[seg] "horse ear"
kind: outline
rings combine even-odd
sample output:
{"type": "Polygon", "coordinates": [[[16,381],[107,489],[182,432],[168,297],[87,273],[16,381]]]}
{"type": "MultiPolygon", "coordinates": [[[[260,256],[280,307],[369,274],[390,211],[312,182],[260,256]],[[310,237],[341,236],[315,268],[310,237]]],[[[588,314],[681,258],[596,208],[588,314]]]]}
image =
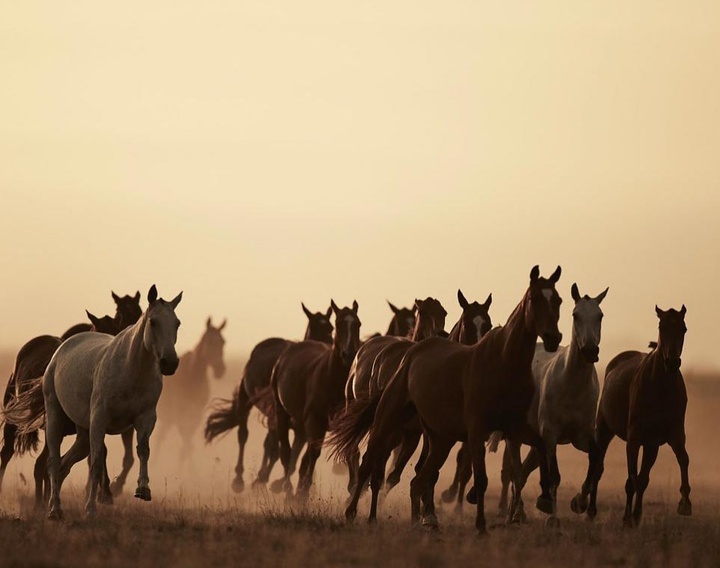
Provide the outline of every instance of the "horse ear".
{"type": "Polygon", "coordinates": [[[135,302],[136,300],[139,304],[140,298],[140,291],[138,290],[134,296],[135,302]]]}
{"type": "Polygon", "coordinates": [[[659,317],[661,317],[664,312],[656,305],[655,306],[656,315],[659,317]]]}
{"type": "Polygon", "coordinates": [[[395,305],[394,305],[388,300],[386,300],[390,308],[394,314],[397,314],[399,310],[398,309],[395,305]]]}
{"type": "Polygon", "coordinates": [[[353,302],[352,309],[355,315],[356,313],[357,315],[359,306],[357,301],[355,299],[353,302]]]}
{"type": "Polygon", "coordinates": [[[111,292],[112,298],[117,305],[119,305],[120,301],[120,297],[112,291],[111,292]]]}
{"type": "Polygon", "coordinates": [[[686,306],[683,304],[681,308],[680,313],[683,317],[686,315],[686,306]]]}
{"type": "Polygon", "coordinates": [[[416,298],[414,303],[414,307],[415,311],[419,311],[424,301],[416,298]]]}
{"type": "Polygon", "coordinates": [[[571,293],[572,299],[576,302],[577,302],[581,299],[579,291],[576,283],[573,283],[571,287],[571,293]]]}
{"type": "Polygon", "coordinates": [[[483,305],[487,310],[491,305],[492,303],[492,293],[490,293],[485,302],[483,305]]]}
{"type": "Polygon", "coordinates": [[[211,318],[211,316],[207,318],[206,323],[206,328],[209,329],[212,327],[211,318]]]}
{"type": "Polygon", "coordinates": [[[467,300],[460,289],[458,289],[457,294],[457,296],[459,304],[463,309],[463,310],[467,308],[469,304],[467,300]]]}
{"type": "Polygon", "coordinates": [[[227,319],[224,319],[221,325],[217,328],[219,330],[217,331],[221,331],[226,327],[227,321],[227,319]]]}
{"type": "Polygon", "coordinates": [[[327,316],[325,317],[329,319],[332,313],[332,306],[328,308],[325,315],[327,316]]]}
{"type": "Polygon", "coordinates": [[[301,304],[303,311],[308,318],[309,320],[312,316],[312,313],[307,309],[303,302],[301,302],[301,304]]]}
{"type": "Polygon", "coordinates": [[[607,294],[609,290],[609,287],[607,287],[603,292],[596,297],[596,300],[599,305],[602,301],[603,301],[607,294]]]}
{"type": "Polygon", "coordinates": [[[549,280],[553,283],[557,283],[561,275],[561,267],[558,265],[556,269],[553,273],[549,278],[549,280]]]}
{"type": "Polygon", "coordinates": [[[339,311],[339,309],[338,307],[335,303],[333,299],[331,299],[331,307],[336,316],[339,311]]]}
{"type": "Polygon", "coordinates": [[[531,283],[533,283],[538,280],[540,272],[539,267],[539,265],[535,265],[532,269],[530,275],[530,279],[531,283]]]}
{"type": "Polygon", "coordinates": [[[154,304],[158,297],[157,287],[153,284],[150,289],[148,293],[148,298],[149,305],[150,305],[154,304]]]}
{"type": "Polygon", "coordinates": [[[99,322],[98,318],[90,312],[87,310],[85,310],[88,318],[93,325],[93,326],[97,326],[99,322]]]}
{"type": "Polygon", "coordinates": [[[181,301],[182,299],[183,292],[181,291],[174,299],[170,301],[170,305],[171,304],[173,309],[175,309],[181,301]]]}

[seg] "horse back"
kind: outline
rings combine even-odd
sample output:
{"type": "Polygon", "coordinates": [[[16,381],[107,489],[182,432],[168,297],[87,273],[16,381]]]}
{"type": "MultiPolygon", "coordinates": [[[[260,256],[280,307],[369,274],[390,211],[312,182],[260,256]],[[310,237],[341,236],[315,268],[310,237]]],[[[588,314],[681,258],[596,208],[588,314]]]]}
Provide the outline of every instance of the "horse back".
{"type": "Polygon", "coordinates": [[[329,378],[330,370],[330,360],[332,356],[332,346],[318,341],[310,340],[305,340],[290,345],[280,356],[273,370],[271,382],[283,407],[295,422],[299,422],[304,419],[308,405],[314,396],[323,396],[323,387],[328,388],[323,384],[329,378]]]}
{"type": "Polygon", "coordinates": [[[272,371],[279,357],[292,342],[288,340],[280,338],[269,338],[257,344],[252,351],[246,364],[242,381],[243,388],[251,399],[256,396],[261,391],[269,387],[272,371]]]}
{"type": "Polygon", "coordinates": [[[403,358],[410,348],[414,346],[415,342],[408,339],[396,338],[396,341],[388,344],[378,353],[374,359],[371,370],[371,375],[369,379],[369,393],[372,398],[380,395],[389,381],[397,370],[403,358]]]}
{"type": "Polygon", "coordinates": [[[352,381],[353,381],[352,388],[355,398],[366,398],[370,396],[371,386],[371,378],[373,366],[377,356],[387,347],[397,342],[400,338],[392,336],[378,336],[370,339],[361,345],[353,361],[351,369],[352,381]]]}

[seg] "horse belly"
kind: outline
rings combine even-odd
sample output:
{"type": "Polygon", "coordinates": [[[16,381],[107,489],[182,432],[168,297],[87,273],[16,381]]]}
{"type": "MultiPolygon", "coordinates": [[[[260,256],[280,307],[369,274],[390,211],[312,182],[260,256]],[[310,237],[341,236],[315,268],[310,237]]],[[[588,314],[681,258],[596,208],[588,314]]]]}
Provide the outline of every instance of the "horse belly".
{"type": "Polygon", "coordinates": [[[424,377],[411,380],[409,384],[409,391],[410,399],[414,405],[424,425],[433,431],[458,440],[466,440],[467,434],[463,411],[463,401],[462,392],[458,385],[455,389],[450,382],[443,381],[441,377],[424,377]]]}

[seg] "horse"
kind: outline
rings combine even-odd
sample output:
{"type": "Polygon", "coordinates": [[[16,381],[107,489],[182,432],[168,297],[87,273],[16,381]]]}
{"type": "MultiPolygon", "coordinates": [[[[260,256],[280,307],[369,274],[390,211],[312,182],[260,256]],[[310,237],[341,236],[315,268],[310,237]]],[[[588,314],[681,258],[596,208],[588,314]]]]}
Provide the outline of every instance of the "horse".
{"type": "MultiPolygon", "coordinates": [[[[372,397],[381,392],[383,385],[377,379],[373,380],[373,370],[376,366],[376,360],[381,353],[388,349],[393,353],[402,351],[417,341],[436,335],[444,329],[447,312],[439,301],[434,298],[429,297],[424,300],[415,299],[412,310],[414,324],[409,337],[390,335],[372,337],[360,346],[351,366],[345,388],[345,409],[331,420],[331,431],[337,427],[332,424],[342,421],[344,412],[353,412],[352,408],[366,404],[372,397]]],[[[352,491],[359,464],[359,451],[357,447],[354,455],[348,463],[349,475],[348,491],[352,491]]],[[[389,330],[394,330],[392,321],[389,330]]]]}
{"type": "MultiPolygon", "coordinates": [[[[237,426],[239,451],[232,488],[236,492],[243,492],[244,452],[249,433],[247,424],[250,411],[254,405],[268,418],[268,431],[263,445],[264,449],[261,468],[256,483],[261,484],[267,482],[272,469],[279,457],[277,430],[274,424],[274,406],[270,382],[272,370],[281,353],[294,342],[280,338],[269,338],[256,345],[252,351],[240,380],[233,393],[232,399],[217,399],[205,426],[205,439],[207,444],[220,435],[237,426]]],[[[302,309],[308,320],[304,339],[320,341],[328,344],[332,343],[333,326],[330,321],[332,308],[328,308],[327,312],[312,313],[302,302],[302,309]]]]}
{"type": "Polygon", "coordinates": [[[116,305],[116,313],[114,317],[106,316],[100,319],[100,329],[93,319],[95,316],[90,317],[90,313],[87,312],[92,324],[83,323],[77,324],[64,332],[60,337],[63,341],[76,334],[88,331],[98,331],[115,335],[121,330],[137,322],[143,312],[139,306],[140,296],[139,290],[134,296],[126,295],[121,297],[111,291],[112,298],[116,305]],[[110,318],[114,320],[114,325],[110,322],[110,318]]]}
{"type": "Polygon", "coordinates": [[[627,458],[628,478],[625,485],[626,505],[623,522],[626,527],[635,527],[641,522],[644,493],[649,483],[649,473],[656,460],[660,445],[669,444],[676,457],[681,473],[680,499],[677,509],[678,514],[688,516],[692,514],[688,471],[689,459],[685,446],[686,440],[684,422],[687,405],[687,393],[681,370],[681,357],[687,328],[685,322],[686,308],[684,304],[680,310],[671,309],[664,311],[654,306],[659,322],[659,335],[657,343],[651,352],[627,351],[620,353],[608,363],[596,421],[595,443],[590,447],[588,472],[580,493],[573,498],[571,505],[574,512],[580,514],[586,511],[589,518],[594,519],[597,513],[596,503],[598,483],[603,473],[605,452],[615,435],[627,442],[627,458]],[[637,465],[640,447],[644,450],[639,474],[637,465]]]}
{"type": "MultiPolygon", "coordinates": [[[[572,444],[576,449],[588,453],[594,438],[594,425],[599,393],[599,384],[595,364],[599,359],[599,349],[603,314],[600,305],[608,293],[607,288],[594,299],[587,295],[581,296],[576,283],[571,286],[571,295],[574,302],[572,332],[570,346],[562,346],[554,353],[548,353],[540,343],[536,347],[532,366],[536,389],[529,416],[530,427],[545,441],[550,477],[550,493],[553,500],[553,512],[548,524],[557,524],[557,489],[560,483],[560,474],[557,459],[556,448],[558,444],[572,444]]],[[[506,510],[508,488],[510,480],[510,455],[507,446],[503,458],[502,489],[500,507],[501,514],[506,510]]],[[[532,448],[523,463],[523,484],[538,465],[536,452],[532,448]]]]}
{"type": "MultiPolygon", "coordinates": [[[[28,392],[44,373],[54,353],[64,339],[81,332],[78,325],[68,330],[60,338],[48,335],[41,336],[34,338],[21,347],[17,355],[13,370],[6,387],[3,402],[3,446],[0,452],[0,488],[8,464],[16,452],[20,455],[36,449],[39,441],[38,431],[42,424],[42,420],[34,430],[29,431],[24,427],[26,434],[19,438],[17,425],[6,419],[6,410],[12,413],[20,398],[27,399],[31,405],[39,403],[42,407],[42,398],[39,391],[34,395],[28,392]]],[[[112,291],[112,296],[116,304],[116,313],[114,317],[106,316],[99,318],[85,310],[90,321],[89,330],[114,335],[137,320],[142,312],[139,306],[140,295],[119,297],[112,291]]],[[[36,493],[36,504],[40,506],[47,491],[48,480],[46,463],[47,453],[45,447],[35,462],[34,473],[36,493]]],[[[132,431],[128,439],[123,435],[125,450],[124,466],[129,462],[128,469],[132,464],[132,431]]],[[[111,501],[109,479],[107,484],[103,483],[103,498],[111,501]]],[[[23,418],[26,409],[19,408],[20,417],[23,418]]]]}
{"type": "Polygon", "coordinates": [[[157,410],[159,419],[156,447],[159,448],[169,430],[176,426],[183,442],[179,457],[181,464],[191,457],[192,450],[192,438],[203,418],[204,411],[210,397],[210,387],[207,376],[208,369],[212,368],[215,379],[219,379],[224,376],[226,368],[223,355],[225,342],[222,333],[226,325],[226,320],[218,327],[213,326],[211,318],[208,317],[203,335],[194,349],[181,356],[179,367],[173,378],[165,382],[163,395],[159,401],[157,410]]]}
{"type": "Polygon", "coordinates": [[[271,380],[277,416],[277,428],[280,445],[280,457],[284,472],[283,477],[272,484],[271,489],[275,491],[284,489],[288,496],[293,492],[290,478],[295,468],[295,461],[303,445],[308,444],[300,466],[296,497],[302,500],[307,498],[312,483],[315,465],[320,454],[330,417],[343,403],[345,386],[349,370],[359,346],[359,334],[361,322],[358,316],[358,304],[355,300],[351,308],[339,308],[331,299],[331,307],[335,316],[335,332],[332,345],[314,341],[305,341],[289,346],[279,358],[273,370],[271,380]],[[296,435],[291,450],[288,434],[292,422],[296,435]]]}
{"type": "MultiPolygon", "coordinates": [[[[397,371],[385,389],[377,407],[360,469],[359,479],[344,515],[349,521],[355,518],[360,494],[369,477],[374,496],[381,486],[385,462],[391,450],[390,441],[408,419],[417,413],[421,421],[427,453],[419,470],[411,483],[411,518],[414,523],[420,520],[425,527],[438,528],[434,502],[434,488],[440,470],[454,443],[467,440],[478,498],[475,526],[480,535],[485,533],[484,496],[487,485],[485,462],[485,440],[501,431],[512,448],[513,466],[513,503],[510,520],[519,521],[522,517],[520,442],[537,446],[540,456],[542,493],[536,505],[548,509],[547,467],[542,439],[533,434],[527,419],[535,388],[531,365],[538,336],[542,338],[546,351],[555,352],[562,338],[557,326],[561,299],[555,287],[561,273],[559,266],[549,278],[542,278],[536,265],[531,271],[529,287],[504,326],[490,330],[477,344],[467,346],[441,338],[431,338],[410,347],[397,371]]],[[[376,521],[377,501],[375,497],[371,503],[370,522],[376,521]]],[[[361,416],[357,424],[360,429],[366,426],[361,416]]]]}
{"type": "Polygon", "coordinates": [[[149,440],[156,421],[156,406],[163,387],[162,377],[174,374],[180,362],[175,349],[180,321],[174,313],[182,298],[182,292],[169,302],[159,298],[154,284],[148,292],[148,308],[139,321],[114,337],[103,334],[80,334],[69,339],[58,348],[43,376],[42,386],[46,415],[46,437],[50,483],[49,520],[60,520],[63,516],[60,499],[61,484],[75,463],[91,455],[91,485],[85,509],[89,517],[95,514],[98,487],[101,481],[105,457],[104,440],[106,434],[119,434],[133,427],[137,433],[140,470],[135,497],[148,501],[151,497],[148,472],[149,440]],[[77,435],[72,447],[61,458],[60,447],[64,433],[74,428],[77,435]]]}

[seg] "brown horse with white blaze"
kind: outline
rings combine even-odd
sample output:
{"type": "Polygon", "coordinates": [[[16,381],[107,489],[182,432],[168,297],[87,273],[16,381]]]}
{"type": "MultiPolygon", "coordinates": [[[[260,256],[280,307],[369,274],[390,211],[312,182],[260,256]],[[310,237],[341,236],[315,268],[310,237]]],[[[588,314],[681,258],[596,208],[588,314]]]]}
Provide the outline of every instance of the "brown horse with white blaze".
{"type": "Polygon", "coordinates": [[[274,489],[281,487],[289,494],[292,490],[290,479],[293,471],[288,433],[292,423],[295,430],[295,441],[307,441],[307,448],[300,466],[297,496],[302,499],[307,498],[312,481],[316,462],[320,454],[330,417],[343,404],[345,387],[349,369],[360,343],[359,335],[361,323],[358,314],[358,305],[355,300],[351,308],[340,308],[331,300],[331,306],[335,315],[335,333],[332,346],[314,341],[305,341],[289,346],[280,357],[273,371],[271,382],[275,398],[278,434],[280,445],[280,457],[284,470],[284,476],[280,484],[272,484],[274,489]]]}
{"type": "Polygon", "coordinates": [[[610,442],[616,436],[627,442],[627,456],[628,478],[625,486],[627,502],[623,521],[626,526],[636,526],[641,520],[644,493],[649,483],[649,473],[656,460],[660,445],[669,444],[679,464],[681,476],[680,499],[677,510],[680,515],[691,515],[692,507],[689,496],[691,490],[688,475],[689,459],[685,446],[686,440],[684,422],[687,404],[687,393],[680,367],[686,329],[685,320],[686,309],[684,305],[679,311],[672,309],[665,311],[655,307],[659,322],[659,336],[656,347],[649,353],[629,350],[618,355],[608,364],[596,422],[596,445],[590,447],[588,474],[581,491],[572,501],[572,509],[577,513],[587,512],[589,519],[597,515],[596,501],[598,484],[604,470],[604,457],[610,442]],[[641,446],[643,450],[641,468],[638,474],[638,459],[641,446]]]}
{"type": "MultiPolygon", "coordinates": [[[[541,278],[536,265],[530,273],[530,285],[505,325],[491,330],[477,344],[466,346],[441,338],[429,339],[412,347],[381,397],[360,470],[360,478],[346,512],[346,519],[354,519],[361,490],[371,476],[373,489],[380,488],[385,461],[391,450],[388,443],[410,415],[417,413],[421,421],[428,451],[421,468],[411,483],[411,515],[413,521],[423,520],[424,525],[437,527],[434,506],[434,488],[440,470],[454,443],[467,440],[478,495],[476,527],[480,533],[485,533],[484,494],[488,484],[485,463],[485,442],[493,432],[501,431],[513,448],[514,480],[514,496],[511,514],[522,514],[520,444],[525,442],[537,447],[544,460],[545,452],[542,440],[529,429],[527,416],[535,389],[531,366],[537,338],[541,337],[548,351],[556,350],[562,337],[557,326],[561,300],[555,288],[561,272],[560,267],[548,278],[541,278]]],[[[545,463],[541,472],[543,492],[538,505],[548,508],[547,467],[545,463]]]]}

